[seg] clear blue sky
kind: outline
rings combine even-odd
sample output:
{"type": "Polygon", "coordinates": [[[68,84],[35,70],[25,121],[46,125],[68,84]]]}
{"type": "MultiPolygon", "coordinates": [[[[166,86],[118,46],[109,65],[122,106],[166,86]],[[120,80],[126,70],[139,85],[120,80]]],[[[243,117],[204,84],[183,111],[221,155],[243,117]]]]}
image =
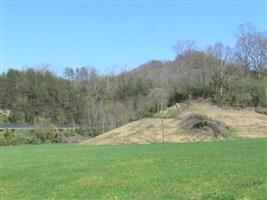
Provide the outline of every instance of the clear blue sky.
{"type": "Polygon", "coordinates": [[[171,47],[180,39],[192,39],[197,41],[198,45],[203,48],[209,44],[220,41],[231,46],[235,44],[235,34],[240,23],[251,22],[260,30],[266,30],[267,24],[267,3],[263,1],[238,1],[232,2],[228,0],[219,2],[209,1],[198,2],[194,1],[127,1],[74,1],[40,1],[36,0],[16,1],[2,0],[2,63],[4,72],[10,67],[19,69],[40,64],[50,64],[55,72],[60,73],[66,65],[74,68],[84,66],[94,66],[102,72],[114,66],[118,69],[125,68],[132,68],[153,59],[172,60],[175,56],[171,47]]]}

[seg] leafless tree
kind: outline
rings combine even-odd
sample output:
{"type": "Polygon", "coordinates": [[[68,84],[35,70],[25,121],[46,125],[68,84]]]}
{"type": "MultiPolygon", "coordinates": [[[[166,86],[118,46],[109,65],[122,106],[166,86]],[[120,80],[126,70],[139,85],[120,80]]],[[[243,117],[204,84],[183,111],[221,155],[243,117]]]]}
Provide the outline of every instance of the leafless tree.
{"type": "Polygon", "coordinates": [[[209,55],[204,52],[200,51],[193,51],[190,56],[192,61],[192,76],[195,81],[193,84],[199,84],[206,85],[207,82],[209,77],[210,77],[211,62],[212,60],[209,55]]]}
{"type": "Polygon", "coordinates": [[[178,58],[180,57],[178,56],[182,56],[185,52],[188,52],[196,49],[196,42],[191,40],[180,40],[182,41],[178,41],[173,47],[174,52],[175,51],[177,59],[178,58]]]}
{"type": "Polygon", "coordinates": [[[192,56],[196,48],[196,43],[193,41],[189,41],[189,40],[187,41],[180,41],[174,46],[174,50],[175,50],[177,54],[176,59],[178,62],[179,68],[181,73],[184,75],[186,90],[189,91],[189,98],[191,98],[191,87],[192,71],[193,67],[192,56]]]}
{"type": "Polygon", "coordinates": [[[238,60],[242,64],[243,64],[246,70],[246,76],[248,75],[248,71],[250,70],[254,70],[258,75],[259,80],[261,78],[261,74],[262,68],[266,65],[267,55],[267,38],[266,33],[260,32],[250,23],[245,23],[247,24],[241,24],[239,27],[239,32],[237,36],[236,53],[238,60]]]}
{"type": "Polygon", "coordinates": [[[257,72],[259,80],[260,78],[261,80],[261,74],[264,66],[266,66],[267,62],[267,38],[266,34],[259,32],[257,32],[254,37],[253,40],[252,46],[253,44],[252,49],[250,57],[253,66],[253,70],[254,70],[257,72]]]}
{"type": "Polygon", "coordinates": [[[251,68],[252,63],[251,60],[251,55],[253,47],[254,39],[256,30],[254,26],[250,23],[245,23],[247,24],[243,24],[239,25],[237,37],[236,50],[237,50],[236,55],[238,60],[245,68],[245,73],[246,77],[248,76],[248,72],[251,68]]]}
{"type": "Polygon", "coordinates": [[[168,94],[166,92],[163,88],[156,88],[151,91],[152,92],[148,95],[148,99],[151,101],[149,103],[152,105],[156,105],[156,108],[157,112],[164,110],[167,105],[168,94]]]}
{"type": "Polygon", "coordinates": [[[227,46],[225,46],[221,43],[217,43],[207,49],[209,53],[214,59],[213,65],[212,72],[213,79],[215,83],[220,90],[220,94],[222,97],[223,91],[223,89],[230,74],[230,69],[229,65],[231,58],[231,51],[229,47],[227,46]]]}

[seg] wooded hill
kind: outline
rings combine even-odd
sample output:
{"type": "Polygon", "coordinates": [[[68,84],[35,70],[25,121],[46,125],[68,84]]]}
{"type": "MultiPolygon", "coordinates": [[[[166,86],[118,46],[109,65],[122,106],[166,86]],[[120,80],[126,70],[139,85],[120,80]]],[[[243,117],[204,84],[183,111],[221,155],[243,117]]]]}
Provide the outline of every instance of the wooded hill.
{"type": "Polygon", "coordinates": [[[1,123],[33,124],[41,120],[47,120],[54,124],[76,124],[99,125],[104,130],[110,130],[131,121],[144,117],[150,116],[166,107],[178,102],[201,97],[208,98],[221,105],[226,104],[243,107],[249,106],[258,107],[267,107],[267,81],[266,77],[267,49],[267,36],[265,32],[258,31],[250,24],[239,25],[236,46],[231,48],[221,43],[214,44],[204,50],[197,48],[195,42],[189,41],[180,41],[173,47],[177,54],[174,61],[151,61],[131,71],[121,73],[117,75],[112,74],[104,75],[98,74],[94,68],[84,67],[74,69],[66,67],[63,78],[47,70],[38,70],[31,68],[22,71],[11,69],[0,76],[1,85],[0,104],[2,110],[11,110],[7,121],[1,123]]]}

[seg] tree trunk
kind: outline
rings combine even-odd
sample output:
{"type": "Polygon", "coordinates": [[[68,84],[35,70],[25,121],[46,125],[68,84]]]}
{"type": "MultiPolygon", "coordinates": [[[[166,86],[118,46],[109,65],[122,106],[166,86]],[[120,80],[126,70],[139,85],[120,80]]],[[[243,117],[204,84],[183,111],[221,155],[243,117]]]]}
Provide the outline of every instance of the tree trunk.
{"type": "Polygon", "coordinates": [[[223,94],[223,87],[221,85],[220,90],[220,96],[224,95],[223,94]]]}
{"type": "Polygon", "coordinates": [[[204,72],[202,72],[202,85],[205,85],[206,80],[205,77],[206,73],[204,72]]]}
{"type": "Polygon", "coordinates": [[[104,135],[105,131],[105,121],[103,119],[102,126],[102,132],[104,135]]]}
{"type": "Polygon", "coordinates": [[[192,99],[192,96],[190,91],[189,97],[189,101],[193,100],[192,99]]]}
{"type": "Polygon", "coordinates": [[[259,70],[258,74],[258,78],[260,81],[261,77],[261,72],[259,70]]]}
{"type": "Polygon", "coordinates": [[[248,72],[249,68],[248,70],[249,67],[247,63],[245,66],[245,75],[248,80],[248,72]]]}

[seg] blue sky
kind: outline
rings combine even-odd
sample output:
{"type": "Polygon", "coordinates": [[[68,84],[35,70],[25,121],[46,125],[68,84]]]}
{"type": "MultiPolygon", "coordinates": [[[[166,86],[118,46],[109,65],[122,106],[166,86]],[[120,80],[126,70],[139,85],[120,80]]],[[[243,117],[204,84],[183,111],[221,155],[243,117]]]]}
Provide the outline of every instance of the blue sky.
{"type": "Polygon", "coordinates": [[[103,72],[115,68],[115,71],[132,68],[153,59],[172,60],[175,56],[171,46],[179,40],[188,39],[196,40],[199,47],[204,48],[208,45],[220,41],[234,47],[237,26],[242,23],[251,22],[260,30],[266,30],[267,24],[267,1],[203,1],[199,2],[195,1],[102,1],[44,1],[32,0],[16,1],[2,0],[2,70],[5,71],[9,68],[23,69],[30,66],[50,64],[53,71],[57,73],[62,73],[63,68],[67,66],[72,67],[92,66],[103,72]]]}

